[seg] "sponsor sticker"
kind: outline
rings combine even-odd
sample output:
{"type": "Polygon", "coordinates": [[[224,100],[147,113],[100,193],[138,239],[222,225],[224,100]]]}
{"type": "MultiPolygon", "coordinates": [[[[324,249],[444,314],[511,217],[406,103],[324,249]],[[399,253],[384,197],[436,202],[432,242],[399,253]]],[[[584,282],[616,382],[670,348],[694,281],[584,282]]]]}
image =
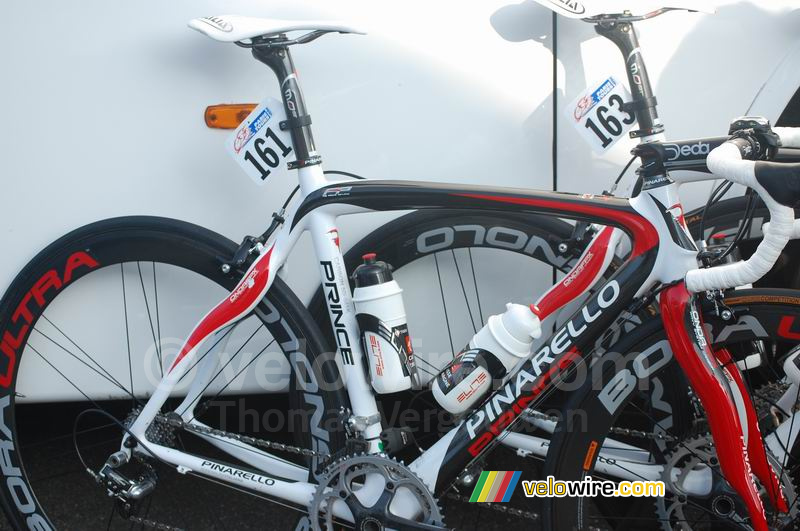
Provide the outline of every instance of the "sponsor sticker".
{"type": "Polygon", "coordinates": [[[259,185],[264,183],[268,178],[288,172],[287,163],[293,152],[290,134],[280,129],[280,122],[286,119],[283,103],[273,98],[267,98],[254,109],[227,140],[226,149],[247,174],[259,185]]]}
{"type": "Polygon", "coordinates": [[[564,110],[566,118],[578,131],[582,138],[588,142],[596,152],[601,154],[608,150],[632,128],[636,121],[633,112],[623,110],[623,104],[631,100],[630,95],[625,85],[613,76],[609,76],[598,83],[592,85],[584,91],[571,103],[564,110]]]}

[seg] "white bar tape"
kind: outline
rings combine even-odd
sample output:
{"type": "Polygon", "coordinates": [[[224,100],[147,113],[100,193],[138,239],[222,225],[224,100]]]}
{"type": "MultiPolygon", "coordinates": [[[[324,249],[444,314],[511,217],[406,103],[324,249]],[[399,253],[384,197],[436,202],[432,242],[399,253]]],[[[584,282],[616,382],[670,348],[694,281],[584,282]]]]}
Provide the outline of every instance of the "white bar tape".
{"type": "Polygon", "coordinates": [[[780,137],[781,141],[782,147],[795,148],[800,148],[800,128],[794,127],[773,127],[772,130],[780,137]]]}
{"type": "MultiPolygon", "coordinates": [[[[795,219],[792,230],[791,234],[790,239],[800,239],[800,219],[795,219]]],[[[770,229],[770,222],[767,222],[762,225],[762,232],[767,233],[770,229]]]]}
{"type": "Polygon", "coordinates": [[[739,150],[735,145],[726,142],[712,151],[707,158],[708,169],[715,175],[751,188],[759,194],[770,212],[771,226],[753,255],[746,261],[703,269],[690,270],[686,276],[686,287],[691,292],[700,292],[718,289],[726,289],[753,283],[769,272],[777,260],[792,234],[794,226],[794,210],[776,202],[759,183],[755,176],[755,162],[742,160],[739,150]]]}

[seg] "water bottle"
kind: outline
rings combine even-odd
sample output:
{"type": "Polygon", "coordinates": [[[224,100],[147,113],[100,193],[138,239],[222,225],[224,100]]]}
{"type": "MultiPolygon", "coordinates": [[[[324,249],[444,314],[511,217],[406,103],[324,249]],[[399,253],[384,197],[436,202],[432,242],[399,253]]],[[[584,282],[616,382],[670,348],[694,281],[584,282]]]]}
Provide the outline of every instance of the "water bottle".
{"type": "Polygon", "coordinates": [[[405,310],[402,297],[402,290],[392,276],[391,267],[385,262],[377,261],[375,252],[363,255],[363,263],[356,268],[353,274],[355,285],[353,296],[357,321],[361,330],[363,347],[368,360],[371,382],[375,391],[380,394],[392,393],[420,387],[411,341],[409,336],[405,310]]]}
{"type": "Polygon", "coordinates": [[[494,379],[501,379],[516,366],[519,361],[530,356],[534,339],[541,336],[541,324],[538,318],[529,307],[516,304],[507,304],[504,314],[490,316],[487,323],[472,339],[464,350],[433,379],[432,386],[433,396],[442,407],[453,414],[459,414],[468,410],[487,394],[494,379]]]}

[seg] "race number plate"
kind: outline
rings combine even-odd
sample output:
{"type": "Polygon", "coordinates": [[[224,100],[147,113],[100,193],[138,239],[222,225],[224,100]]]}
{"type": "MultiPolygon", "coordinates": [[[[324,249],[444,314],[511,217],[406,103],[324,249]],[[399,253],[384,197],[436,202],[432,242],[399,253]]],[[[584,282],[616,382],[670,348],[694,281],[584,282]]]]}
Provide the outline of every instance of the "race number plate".
{"type": "Polygon", "coordinates": [[[631,100],[631,96],[623,83],[612,76],[599,83],[590,87],[564,109],[567,119],[574,125],[581,135],[592,147],[596,152],[601,154],[609,149],[632,128],[636,121],[633,113],[621,110],[623,103],[631,100]]]}
{"type": "Polygon", "coordinates": [[[255,108],[228,139],[226,143],[227,150],[248,175],[259,185],[264,183],[268,178],[288,172],[287,159],[292,153],[292,145],[289,133],[281,130],[279,125],[286,117],[282,102],[272,98],[267,98],[255,108]]]}

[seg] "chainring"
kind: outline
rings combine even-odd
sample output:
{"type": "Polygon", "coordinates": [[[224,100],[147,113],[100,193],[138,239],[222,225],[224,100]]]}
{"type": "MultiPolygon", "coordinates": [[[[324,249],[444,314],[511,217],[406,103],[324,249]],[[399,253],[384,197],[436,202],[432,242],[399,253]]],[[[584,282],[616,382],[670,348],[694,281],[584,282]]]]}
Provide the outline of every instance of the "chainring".
{"type": "MultiPolygon", "coordinates": [[[[691,531],[725,529],[749,529],[749,519],[743,506],[737,502],[737,497],[731,488],[730,493],[718,492],[703,498],[689,493],[686,487],[690,481],[690,472],[695,472],[695,478],[706,470],[710,473],[711,482],[716,477],[721,479],[720,467],[710,432],[684,440],[668,455],[661,478],[666,487],[666,496],[657,498],[655,502],[656,514],[662,529],[669,531],[676,530],[691,531]]],[[[778,522],[772,522],[778,529],[790,529],[792,524],[797,519],[800,508],[797,504],[793,504],[789,515],[778,515],[778,522]]],[[[790,502],[796,499],[797,494],[796,489],[789,474],[783,474],[782,485],[785,493],[790,502]]],[[[780,465],[774,457],[768,453],[768,459],[774,467],[780,465]]],[[[768,511],[767,518],[774,518],[775,514],[768,511]]],[[[763,497],[767,496],[763,488],[759,485],[763,497]]]]}
{"type": "Polygon", "coordinates": [[[404,529],[422,529],[437,530],[444,529],[444,518],[437,499],[418,476],[402,463],[383,454],[372,455],[362,454],[342,458],[333,462],[324,470],[319,479],[319,484],[309,507],[312,529],[316,531],[332,531],[334,515],[330,509],[336,501],[342,501],[349,507],[356,521],[355,528],[360,531],[378,531],[400,527],[404,529]],[[389,508],[398,494],[403,491],[406,497],[411,494],[423,510],[417,520],[410,520],[392,513],[389,508]],[[368,501],[362,501],[355,495],[363,486],[368,475],[381,477],[383,481],[383,489],[378,497],[368,501]],[[324,527],[319,523],[324,521],[324,527]]]}

